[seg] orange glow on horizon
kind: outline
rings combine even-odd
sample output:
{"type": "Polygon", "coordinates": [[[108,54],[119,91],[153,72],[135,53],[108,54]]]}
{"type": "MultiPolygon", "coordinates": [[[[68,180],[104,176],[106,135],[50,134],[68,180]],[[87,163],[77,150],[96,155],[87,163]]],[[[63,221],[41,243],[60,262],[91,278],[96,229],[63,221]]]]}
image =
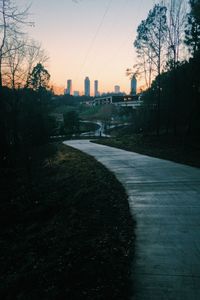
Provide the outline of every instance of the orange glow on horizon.
{"type": "Polygon", "coordinates": [[[64,86],[50,85],[52,88],[55,95],[63,95],[64,93],[64,88],[65,90],[64,86]]]}
{"type": "MultiPolygon", "coordinates": [[[[48,70],[50,74],[55,94],[63,95],[66,88],[68,79],[72,79],[72,93],[78,90],[80,95],[84,95],[84,80],[87,75],[89,77],[91,86],[91,96],[94,96],[94,80],[99,80],[99,93],[114,92],[114,85],[120,85],[120,92],[130,93],[130,81],[126,74],[126,69],[130,68],[134,65],[136,58],[133,43],[136,36],[137,27],[141,21],[147,16],[148,11],[152,8],[154,0],[132,1],[123,1],[125,0],[112,1],[108,9],[108,0],[96,1],[64,1],[50,2],[44,1],[32,0],[31,12],[34,16],[35,26],[28,29],[30,37],[42,43],[42,47],[48,52],[49,59],[49,66],[48,70]],[[58,22],[52,22],[56,17],[58,22]],[[47,12],[47,2],[48,4],[48,15],[47,12]]],[[[17,2],[26,0],[16,0],[17,2]]],[[[140,88],[139,81],[137,86],[140,88]]]]}
{"type": "MultiPolygon", "coordinates": [[[[51,85],[52,88],[55,95],[64,95],[65,87],[63,86],[51,85]]],[[[143,92],[148,89],[147,88],[145,84],[142,85],[139,83],[138,82],[137,92],[138,94],[143,92]]],[[[85,95],[83,91],[79,91],[79,96],[85,95]]],[[[74,89],[76,90],[72,90],[72,94],[73,96],[74,91],[78,91],[78,89],[74,89]]],[[[108,93],[114,92],[112,91],[107,91],[108,93]]],[[[105,93],[100,91],[100,94],[105,93]]],[[[91,96],[94,96],[92,91],[91,96]]],[[[128,94],[130,93],[125,93],[128,94]]],[[[106,93],[106,91],[104,92],[106,93]]]]}

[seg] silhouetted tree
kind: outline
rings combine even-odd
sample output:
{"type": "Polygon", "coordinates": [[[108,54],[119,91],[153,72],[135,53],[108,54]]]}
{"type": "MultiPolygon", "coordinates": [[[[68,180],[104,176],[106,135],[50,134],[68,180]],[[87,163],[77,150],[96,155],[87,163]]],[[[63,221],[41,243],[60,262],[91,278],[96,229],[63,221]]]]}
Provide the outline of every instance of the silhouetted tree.
{"type": "Polygon", "coordinates": [[[160,127],[160,106],[161,90],[160,77],[162,69],[164,64],[165,58],[164,54],[166,50],[165,45],[167,33],[167,17],[166,15],[167,9],[164,5],[156,4],[149,12],[148,16],[146,20],[142,21],[138,28],[137,32],[137,36],[134,44],[139,53],[144,53],[147,57],[147,61],[149,65],[150,69],[148,70],[150,75],[154,68],[158,77],[157,98],[157,135],[159,135],[160,127]]]}
{"type": "Polygon", "coordinates": [[[186,9],[187,4],[185,0],[181,1],[177,0],[169,0],[167,5],[168,9],[167,27],[168,29],[167,44],[168,48],[167,57],[168,57],[166,66],[168,70],[171,70],[174,78],[172,82],[172,86],[173,92],[171,96],[171,103],[168,107],[168,119],[167,132],[169,131],[170,121],[170,115],[173,114],[173,127],[174,135],[178,134],[177,133],[177,125],[179,105],[178,106],[179,90],[177,72],[176,70],[184,56],[186,51],[182,51],[184,44],[183,45],[187,15],[187,7],[186,9]]]}
{"type": "Polygon", "coordinates": [[[12,88],[22,88],[27,86],[28,80],[32,71],[33,71],[33,67],[39,63],[43,64],[49,59],[42,48],[40,44],[33,40],[26,39],[22,39],[18,36],[12,35],[8,40],[5,45],[5,52],[6,50],[10,53],[4,57],[4,63],[2,72],[3,76],[3,84],[12,88]],[[13,49],[13,50],[9,52],[9,49],[13,49]]]}
{"type": "Polygon", "coordinates": [[[136,49],[137,57],[138,61],[133,67],[133,72],[132,70],[130,74],[130,69],[126,70],[128,71],[128,75],[142,75],[145,80],[146,87],[150,88],[152,80],[152,79],[154,75],[155,71],[153,63],[153,55],[152,50],[150,46],[146,37],[146,21],[143,20],[137,29],[137,36],[134,45],[136,49]]]}
{"type": "Polygon", "coordinates": [[[50,76],[48,72],[42,64],[47,58],[44,51],[38,43],[24,37],[22,33],[22,27],[25,25],[32,25],[32,23],[27,22],[28,8],[19,11],[13,0],[0,0],[0,93],[1,97],[0,102],[0,137],[1,141],[0,154],[0,163],[13,163],[18,154],[24,152],[28,163],[28,158],[31,152],[31,148],[36,147],[49,141],[49,137],[54,132],[55,121],[49,114],[49,105],[52,94],[47,89],[50,76]]]}
{"type": "Polygon", "coordinates": [[[30,87],[34,89],[35,90],[40,90],[43,88],[47,89],[50,78],[50,74],[48,72],[41,63],[38,63],[33,69],[33,70],[29,77],[28,82],[28,87],[30,87]]]}
{"type": "MultiPolygon", "coordinates": [[[[187,20],[187,4],[185,0],[179,1],[181,0],[168,0],[168,2],[167,9],[168,7],[167,23],[168,37],[167,35],[168,51],[168,67],[172,69],[173,68],[175,68],[177,63],[181,60],[182,54],[182,48],[184,45],[185,28],[187,20]]],[[[185,55],[185,50],[184,53],[185,55]]]]}
{"type": "Polygon", "coordinates": [[[185,42],[188,46],[191,53],[192,57],[189,62],[190,71],[191,71],[190,75],[191,89],[191,100],[193,104],[191,107],[189,116],[188,120],[188,124],[187,131],[190,135],[192,131],[192,124],[199,123],[195,121],[197,113],[199,116],[200,112],[200,78],[199,74],[200,70],[200,0],[189,0],[190,4],[191,10],[188,16],[188,24],[186,30],[186,35],[185,42]]]}
{"type": "Polygon", "coordinates": [[[11,36],[15,35],[20,35],[21,31],[19,26],[26,25],[32,25],[32,23],[25,21],[27,20],[28,12],[28,8],[25,9],[20,11],[19,9],[12,0],[1,0],[0,3],[0,90],[2,87],[2,68],[3,60],[5,56],[7,57],[12,51],[19,47],[19,45],[14,45],[13,44],[11,48],[5,48],[6,45],[8,40],[11,36]]]}
{"type": "Polygon", "coordinates": [[[185,31],[186,35],[185,40],[186,45],[188,45],[191,53],[194,57],[200,50],[200,1],[198,1],[190,0],[191,10],[191,11],[188,15],[188,22],[187,27],[185,31]]]}

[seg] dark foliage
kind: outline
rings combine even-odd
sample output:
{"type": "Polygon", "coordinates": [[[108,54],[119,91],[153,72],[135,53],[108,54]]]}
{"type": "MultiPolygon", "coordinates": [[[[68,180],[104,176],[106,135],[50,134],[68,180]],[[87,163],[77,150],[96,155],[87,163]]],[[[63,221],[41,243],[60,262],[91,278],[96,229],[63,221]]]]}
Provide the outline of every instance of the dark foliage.
{"type": "Polygon", "coordinates": [[[79,126],[80,128],[79,120],[79,116],[77,112],[75,111],[70,111],[64,114],[64,127],[66,134],[75,134],[79,133],[79,126]]]}
{"type": "Polygon", "coordinates": [[[50,79],[50,75],[48,72],[41,63],[38,63],[33,69],[28,79],[27,86],[35,90],[45,89],[48,87],[48,83],[50,79]]]}
{"type": "Polygon", "coordinates": [[[31,148],[48,142],[50,135],[54,133],[55,121],[49,114],[49,106],[51,95],[45,88],[41,88],[35,91],[29,88],[16,90],[4,87],[2,90],[0,105],[0,130],[1,138],[0,161],[0,165],[8,165],[14,163],[17,153],[23,152],[28,156],[31,148]]]}
{"type": "MultiPolygon", "coordinates": [[[[192,57],[189,62],[184,62],[176,67],[176,69],[162,74],[160,78],[161,86],[161,101],[160,105],[161,121],[161,129],[168,133],[173,131],[175,135],[180,134],[184,135],[197,134],[200,132],[200,101],[199,103],[200,95],[200,81],[199,77],[200,63],[200,57],[196,55],[193,59],[192,57]],[[174,83],[174,72],[176,72],[176,99],[174,99],[174,93],[173,89],[174,83]],[[176,131],[174,131],[174,120],[176,117],[176,131]]],[[[156,99],[158,91],[157,78],[153,83],[151,88],[144,93],[143,97],[144,105],[141,109],[141,119],[148,110],[148,116],[144,117],[145,121],[142,126],[147,130],[152,131],[156,129],[155,119],[156,99]],[[148,127],[144,126],[148,124],[148,127]]]]}
{"type": "Polygon", "coordinates": [[[114,300],[128,299],[130,291],[129,283],[131,250],[133,246],[133,224],[128,205],[127,197],[123,188],[111,173],[93,159],[64,146],[59,146],[57,153],[52,156],[52,148],[38,147],[33,156],[34,160],[31,176],[31,182],[27,180],[25,165],[21,164],[14,170],[5,168],[0,174],[0,182],[3,195],[1,199],[1,229],[0,254],[1,258],[0,281],[0,298],[5,300],[26,299],[32,300],[91,299],[110,299],[114,300]],[[9,183],[6,179],[9,174],[9,183]]]}

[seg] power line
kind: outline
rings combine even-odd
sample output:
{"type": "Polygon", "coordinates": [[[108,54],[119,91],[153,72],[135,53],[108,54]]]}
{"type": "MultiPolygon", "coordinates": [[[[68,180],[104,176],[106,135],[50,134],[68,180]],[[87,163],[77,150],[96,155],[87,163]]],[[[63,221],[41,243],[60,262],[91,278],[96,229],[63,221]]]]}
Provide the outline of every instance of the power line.
{"type": "Polygon", "coordinates": [[[83,69],[86,63],[90,53],[92,49],[97,37],[104,22],[106,15],[107,15],[113,1],[114,0],[110,0],[107,5],[101,20],[93,37],[91,41],[90,46],[89,46],[86,54],[82,64],[80,68],[80,72],[83,69]]]}
{"type": "MultiPolygon", "coordinates": [[[[113,55],[112,54],[112,59],[108,59],[105,63],[104,65],[109,66],[107,65],[111,65],[112,63],[120,53],[120,51],[124,45],[128,43],[127,40],[127,36],[131,37],[130,38],[131,40],[131,38],[134,34],[136,30],[135,29],[131,29],[131,30],[127,35],[126,37],[120,44],[117,48],[113,55]]],[[[143,0],[141,0],[140,3],[139,8],[137,12],[138,12],[138,15],[140,15],[143,4],[143,0]]],[[[101,69],[103,70],[100,70],[99,75],[100,75],[105,68],[105,67],[101,69]]],[[[127,0],[126,4],[129,2],[127,0]]],[[[124,9],[125,7],[126,5],[124,5],[124,9]]],[[[133,50],[134,52],[134,47],[133,50]]]]}

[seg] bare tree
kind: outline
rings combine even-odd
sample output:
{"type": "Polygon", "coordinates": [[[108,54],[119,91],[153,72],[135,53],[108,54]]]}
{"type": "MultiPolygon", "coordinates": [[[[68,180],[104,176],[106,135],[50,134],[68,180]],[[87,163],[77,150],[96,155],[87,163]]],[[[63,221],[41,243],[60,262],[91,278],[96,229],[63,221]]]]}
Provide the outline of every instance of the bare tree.
{"type": "Polygon", "coordinates": [[[3,73],[3,83],[8,86],[14,89],[17,88],[26,86],[33,68],[39,63],[43,64],[48,61],[48,56],[39,43],[33,40],[24,39],[20,39],[11,37],[10,41],[7,41],[4,48],[7,53],[4,57],[2,75],[3,73]]]}
{"type": "Polygon", "coordinates": [[[8,56],[8,52],[9,53],[15,49],[13,48],[8,49],[7,46],[8,46],[7,41],[11,38],[9,37],[14,36],[16,37],[22,33],[21,27],[24,25],[33,25],[33,23],[29,22],[27,22],[28,12],[29,7],[22,10],[19,10],[19,9],[15,4],[13,0],[0,0],[0,89],[2,86],[2,68],[3,60],[5,56],[8,56]]]}
{"type": "Polygon", "coordinates": [[[172,71],[173,77],[173,98],[169,104],[168,111],[167,132],[169,131],[170,115],[173,114],[173,127],[174,135],[177,135],[178,111],[178,104],[177,102],[179,91],[177,76],[177,68],[180,63],[180,61],[184,59],[185,53],[184,41],[185,39],[185,31],[187,20],[187,4],[186,0],[167,0],[168,14],[167,23],[168,33],[168,55],[167,68],[172,71]],[[173,105],[173,111],[169,110],[173,105]]]}
{"type": "Polygon", "coordinates": [[[26,68],[24,76],[24,80],[25,86],[28,84],[29,78],[31,74],[34,67],[38,64],[40,64],[45,65],[45,64],[49,59],[49,58],[46,52],[42,47],[41,44],[33,40],[30,40],[26,48],[26,68]]]}
{"type": "Polygon", "coordinates": [[[133,75],[139,79],[143,81],[144,81],[146,88],[150,88],[152,81],[152,80],[155,76],[156,72],[155,67],[153,64],[153,59],[151,49],[148,47],[144,48],[142,48],[136,49],[137,55],[137,61],[135,65],[133,65],[132,69],[127,69],[127,75],[133,75]]]}
{"type": "Polygon", "coordinates": [[[158,82],[157,113],[157,135],[159,135],[160,127],[160,109],[161,87],[160,76],[164,66],[166,60],[165,53],[166,48],[165,46],[167,31],[167,24],[166,15],[167,9],[164,5],[156,4],[149,12],[148,16],[146,20],[142,21],[137,30],[137,36],[134,45],[136,48],[137,54],[143,68],[147,85],[150,86],[152,78],[152,75],[155,69],[155,77],[157,74],[158,82]]]}
{"type": "Polygon", "coordinates": [[[14,89],[17,87],[20,87],[23,81],[23,77],[24,69],[23,71],[24,66],[24,62],[26,54],[25,41],[23,40],[13,39],[11,40],[6,42],[4,47],[5,51],[7,54],[4,55],[2,73],[3,77],[2,79],[3,83],[7,86],[9,86],[14,89]]]}
{"type": "Polygon", "coordinates": [[[168,23],[168,55],[169,59],[168,59],[172,68],[174,68],[177,64],[184,56],[185,55],[184,50],[185,29],[187,21],[187,9],[188,5],[186,1],[185,0],[179,1],[181,0],[168,0],[167,2],[168,14],[168,19],[167,17],[168,23]]]}

